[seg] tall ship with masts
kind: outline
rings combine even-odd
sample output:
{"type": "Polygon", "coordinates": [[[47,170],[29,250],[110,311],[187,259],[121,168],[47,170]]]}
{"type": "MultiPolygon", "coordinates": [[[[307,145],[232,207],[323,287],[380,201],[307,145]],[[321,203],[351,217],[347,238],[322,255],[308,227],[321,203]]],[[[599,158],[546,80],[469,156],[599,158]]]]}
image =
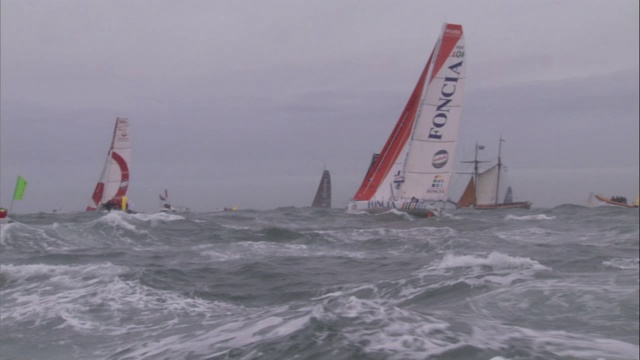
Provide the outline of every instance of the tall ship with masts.
{"type": "Polygon", "coordinates": [[[506,168],[502,162],[501,155],[502,144],[505,140],[500,137],[498,149],[498,156],[496,164],[483,171],[479,171],[479,164],[490,162],[486,161],[478,160],[478,151],[484,149],[484,147],[476,143],[474,160],[468,161],[463,161],[463,163],[474,163],[474,170],[470,179],[458,203],[458,207],[468,207],[476,209],[511,209],[518,208],[529,209],[532,203],[528,201],[524,201],[514,202],[512,187],[506,184],[503,178],[506,168]],[[501,203],[499,199],[503,199],[501,203]]]}

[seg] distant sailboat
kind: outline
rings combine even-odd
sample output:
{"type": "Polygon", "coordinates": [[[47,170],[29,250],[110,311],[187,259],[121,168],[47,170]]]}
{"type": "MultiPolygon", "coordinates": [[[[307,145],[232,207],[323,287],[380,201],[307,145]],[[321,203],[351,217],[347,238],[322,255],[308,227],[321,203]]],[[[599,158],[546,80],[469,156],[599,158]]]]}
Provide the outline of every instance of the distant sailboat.
{"type": "Polygon", "coordinates": [[[324,169],[319,186],[312,204],[312,207],[323,208],[331,208],[331,180],[329,170],[324,169]]]}
{"type": "Polygon", "coordinates": [[[12,198],[10,207],[8,211],[0,206],[0,228],[7,224],[14,222],[8,215],[12,211],[13,205],[14,200],[22,200],[27,186],[27,180],[22,176],[18,176],[14,192],[13,198],[12,198]]]}
{"type": "Polygon", "coordinates": [[[127,198],[126,196],[129,184],[130,174],[131,141],[130,132],[130,126],[127,118],[117,118],[116,121],[111,143],[107,154],[107,158],[102,170],[99,181],[96,186],[86,211],[121,209],[127,210],[127,198]]]}
{"type": "Polygon", "coordinates": [[[504,140],[500,137],[497,164],[484,171],[479,172],[478,167],[479,163],[488,162],[478,160],[478,150],[485,148],[476,144],[474,161],[465,161],[465,163],[474,163],[474,172],[458,203],[459,207],[471,207],[477,209],[507,209],[520,208],[529,209],[531,205],[530,201],[513,202],[513,195],[511,186],[507,186],[503,202],[499,202],[501,192],[501,176],[504,171],[504,166],[501,160],[501,146],[504,140]]]}
{"type": "Polygon", "coordinates": [[[164,194],[159,194],[159,198],[161,203],[161,207],[160,212],[169,212],[176,213],[189,212],[190,210],[188,207],[174,206],[169,202],[168,189],[164,189],[164,194]]]}
{"type": "Polygon", "coordinates": [[[364,179],[347,208],[352,211],[379,212],[394,209],[417,216],[428,217],[441,214],[445,204],[448,200],[450,178],[452,173],[461,119],[463,89],[465,80],[465,52],[462,25],[444,24],[441,34],[413,91],[402,113],[381,152],[374,155],[364,179]]]}

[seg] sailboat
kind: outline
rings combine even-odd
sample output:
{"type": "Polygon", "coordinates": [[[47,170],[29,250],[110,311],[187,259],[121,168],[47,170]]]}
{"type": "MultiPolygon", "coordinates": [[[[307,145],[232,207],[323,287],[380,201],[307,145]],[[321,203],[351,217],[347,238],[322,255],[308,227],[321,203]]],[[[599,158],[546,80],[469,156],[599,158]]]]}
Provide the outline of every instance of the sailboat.
{"type": "Polygon", "coordinates": [[[315,196],[313,202],[311,206],[318,208],[331,208],[331,181],[330,174],[329,170],[324,169],[323,172],[320,183],[315,196]]]}
{"type": "Polygon", "coordinates": [[[127,192],[129,184],[130,174],[131,141],[130,132],[130,125],[128,119],[118,117],[116,120],[112,139],[101,174],[90,201],[85,211],[108,210],[114,209],[131,211],[127,209],[127,192]]]}
{"type": "Polygon", "coordinates": [[[0,206],[0,228],[7,224],[15,222],[7,216],[13,210],[13,204],[14,200],[22,200],[27,186],[27,180],[22,176],[18,176],[15,188],[13,197],[11,201],[11,204],[8,211],[0,206]]]}
{"type": "Polygon", "coordinates": [[[168,191],[169,190],[165,189],[163,194],[159,194],[159,198],[161,203],[161,207],[160,212],[167,212],[178,213],[189,212],[190,210],[188,207],[174,206],[169,202],[168,191]]]}
{"type": "Polygon", "coordinates": [[[374,154],[368,170],[362,183],[348,206],[348,210],[353,211],[379,212],[394,209],[417,216],[429,217],[442,214],[448,198],[461,118],[463,91],[465,79],[465,52],[462,26],[455,24],[444,24],[439,38],[399,119],[380,153],[374,154]]]}
{"type": "Polygon", "coordinates": [[[479,163],[488,162],[478,160],[478,150],[485,148],[476,144],[475,151],[475,158],[471,161],[462,161],[465,163],[474,163],[474,172],[458,203],[458,207],[471,207],[477,209],[509,209],[520,208],[529,209],[531,205],[530,201],[513,202],[513,194],[511,186],[507,186],[503,193],[501,186],[501,176],[505,169],[501,159],[501,147],[504,140],[500,136],[497,164],[479,173],[478,166],[479,163]],[[503,202],[499,203],[499,197],[504,194],[503,202]]]}

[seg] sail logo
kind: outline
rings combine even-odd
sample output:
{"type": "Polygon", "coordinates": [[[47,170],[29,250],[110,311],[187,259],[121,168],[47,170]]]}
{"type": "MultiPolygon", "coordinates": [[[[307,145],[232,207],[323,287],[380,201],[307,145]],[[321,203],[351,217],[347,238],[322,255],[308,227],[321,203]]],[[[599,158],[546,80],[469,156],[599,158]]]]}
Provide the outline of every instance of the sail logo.
{"type": "Polygon", "coordinates": [[[372,200],[367,203],[368,208],[396,208],[395,203],[392,201],[380,201],[372,200]]]}
{"type": "Polygon", "coordinates": [[[426,192],[429,194],[438,193],[436,194],[441,194],[445,193],[444,186],[445,188],[445,180],[443,175],[436,175],[433,180],[431,186],[426,192]]]}
{"type": "Polygon", "coordinates": [[[458,29],[448,28],[448,26],[445,30],[446,35],[447,34],[456,35],[461,35],[462,33],[462,31],[458,29]]]}
{"type": "Polygon", "coordinates": [[[440,188],[444,187],[445,179],[444,181],[444,176],[440,175],[436,175],[433,180],[432,183],[432,188],[440,188]]]}
{"type": "Polygon", "coordinates": [[[439,150],[439,151],[435,153],[432,159],[432,166],[437,169],[444,167],[447,163],[449,159],[449,155],[448,151],[444,150],[439,150]]]}
{"type": "Polygon", "coordinates": [[[400,169],[394,176],[393,182],[395,185],[395,187],[396,189],[400,189],[401,184],[404,183],[405,179],[406,178],[402,175],[400,169]]]}
{"type": "MultiPolygon", "coordinates": [[[[440,93],[440,97],[436,106],[436,112],[432,120],[432,126],[429,131],[428,136],[429,139],[442,140],[443,132],[448,120],[448,116],[451,109],[450,104],[457,89],[456,85],[459,79],[462,69],[463,61],[460,61],[447,67],[450,71],[450,73],[445,75],[440,93]]],[[[460,55],[464,55],[463,51],[460,55]]]]}

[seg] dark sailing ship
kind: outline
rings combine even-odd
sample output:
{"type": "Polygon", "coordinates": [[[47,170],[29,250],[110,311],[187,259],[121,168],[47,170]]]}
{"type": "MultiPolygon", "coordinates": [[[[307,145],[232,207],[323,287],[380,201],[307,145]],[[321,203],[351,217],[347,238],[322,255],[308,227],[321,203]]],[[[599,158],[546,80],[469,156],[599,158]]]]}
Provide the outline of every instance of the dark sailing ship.
{"type": "Polygon", "coordinates": [[[312,204],[312,207],[323,208],[331,208],[331,180],[329,171],[325,169],[323,172],[319,186],[312,204]]]}

